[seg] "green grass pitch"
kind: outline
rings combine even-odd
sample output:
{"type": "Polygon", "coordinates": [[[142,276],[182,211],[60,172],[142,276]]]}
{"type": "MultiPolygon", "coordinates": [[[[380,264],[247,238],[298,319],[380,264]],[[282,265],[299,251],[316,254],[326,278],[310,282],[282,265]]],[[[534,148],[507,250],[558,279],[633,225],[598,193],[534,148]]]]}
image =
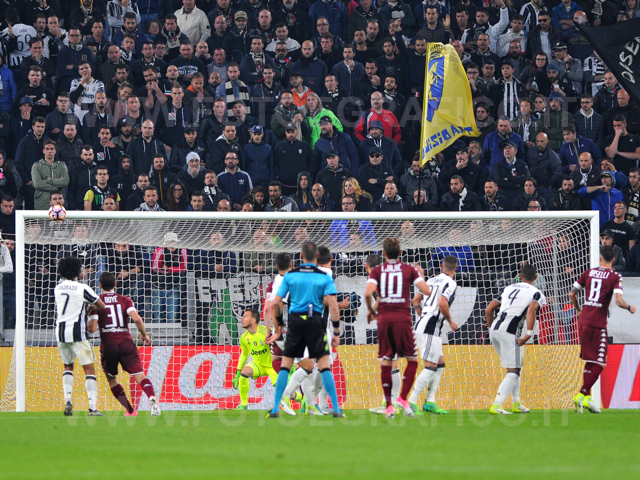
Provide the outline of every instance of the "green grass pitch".
{"type": "Polygon", "coordinates": [[[147,411],[134,418],[123,418],[121,412],[106,412],[106,418],[87,417],[84,412],[75,412],[73,417],[64,417],[61,412],[10,414],[0,414],[0,478],[17,479],[124,479],[129,478],[182,479],[241,478],[254,480],[279,479],[420,479],[431,473],[431,478],[580,479],[635,479],[640,477],[640,412],[631,410],[605,411],[602,415],[589,414],[577,415],[572,410],[532,411],[529,415],[492,416],[486,411],[454,411],[445,416],[428,415],[409,419],[399,415],[393,420],[361,411],[349,411],[346,419],[302,416],[265,419],[265,412],[249,411],[179,412],[163,411],[161,417],[150,417],[147,411]]]}

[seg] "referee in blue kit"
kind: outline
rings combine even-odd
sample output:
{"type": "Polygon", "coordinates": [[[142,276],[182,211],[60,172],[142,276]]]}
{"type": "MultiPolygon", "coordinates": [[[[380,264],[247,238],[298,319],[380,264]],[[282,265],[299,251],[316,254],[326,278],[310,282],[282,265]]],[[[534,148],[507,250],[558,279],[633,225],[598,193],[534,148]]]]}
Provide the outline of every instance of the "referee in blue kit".
{"type": "Polygon", "coordinates": [[[339,346],[339,311],[336,296],[337,292],[333,279],[317,267],[318,247],[314,242],[306,242],[302,248],[303,263],[299,267],[286,273],[273,301],[273,309],[275,333],[266,340],[269,345],[274,342],[281,336],[282,324],[282,315],[281,300],[289,295],[289,305],[288,324],[282,362],[275,389],[275,404],[268,417],[275,418],[279,416],[280,401],[287,384],[293,358],[304,358],[305,346],[309,351],[309,358],[315,358],[320,372],[324,387],[332,402],[334,418],[344,416],[338,404],[337,394],[334,379],[329,366],[330,346],[326,335],[327,325],[322,313],[325,305],[329,308],[333,326],[332,346],[339,346]]]}

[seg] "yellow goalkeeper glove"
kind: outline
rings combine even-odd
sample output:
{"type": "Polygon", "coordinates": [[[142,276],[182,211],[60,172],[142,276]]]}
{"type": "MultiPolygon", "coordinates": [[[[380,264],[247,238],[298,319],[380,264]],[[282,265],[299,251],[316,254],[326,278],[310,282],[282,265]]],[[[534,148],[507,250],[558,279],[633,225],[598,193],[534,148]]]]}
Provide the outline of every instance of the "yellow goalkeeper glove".
{"type": "Polygon", "coordinates": [[[238,389],[239,379],[241,374],[241,370],[237,370],[234,378],[232,382],[232,385],[234,389],[238,389]]]}

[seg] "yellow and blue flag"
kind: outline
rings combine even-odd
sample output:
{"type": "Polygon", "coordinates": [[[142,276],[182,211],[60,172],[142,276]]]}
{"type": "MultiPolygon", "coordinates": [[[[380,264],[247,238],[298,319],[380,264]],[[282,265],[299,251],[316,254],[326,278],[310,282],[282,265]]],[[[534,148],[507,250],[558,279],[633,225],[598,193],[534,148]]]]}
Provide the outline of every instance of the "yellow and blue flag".
{"type": "Polygon", "coordinates": [[[423,122],[421,136],[421,166],[425,165],[430,159],[453,143],[458,138],[462,136],[476,137],[480,135],[475,120],[471,89],[461,61],[453,46],[439,43],[428,43],[425,79],[425,96],[423,110],[423,122]]]}

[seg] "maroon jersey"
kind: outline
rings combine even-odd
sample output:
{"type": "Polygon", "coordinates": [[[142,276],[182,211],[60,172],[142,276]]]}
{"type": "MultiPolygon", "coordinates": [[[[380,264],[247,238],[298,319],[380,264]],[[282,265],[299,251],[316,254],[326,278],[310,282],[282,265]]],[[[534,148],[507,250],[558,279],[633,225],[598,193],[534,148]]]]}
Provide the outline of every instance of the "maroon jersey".
{"type": "Polygon", "coordinates": [[[132,300],[128,297],[113,293],[106,293],[99,296],[104,303],[106,308],[98,312],[98,323],[102,344],[116,344],[121,343],[127,340],[132,340],[128,326],[130,317],[129,313],[136,310],[132,300]]]}
{"type": "Polygon", "coordinates": [[[602,267],[598,267],[586,270],[574,284],[573,287],[579,290],[585,289],[585,301],[579,317],[579,326],[589,326],[602,329],[606,329],[609,306],[614,293],[623,293],[623,288],[622,277],[614,270],[602,267]]]}
{"type": "Polygon", "coordinates": [[[378,322],[407,322],[411,323],[411,286],[419,282],[424,280],[413,266],[396,260],[391,260],[375,267],[371,271],[368,281],[376,285],[378,294],[378,322]]]}

